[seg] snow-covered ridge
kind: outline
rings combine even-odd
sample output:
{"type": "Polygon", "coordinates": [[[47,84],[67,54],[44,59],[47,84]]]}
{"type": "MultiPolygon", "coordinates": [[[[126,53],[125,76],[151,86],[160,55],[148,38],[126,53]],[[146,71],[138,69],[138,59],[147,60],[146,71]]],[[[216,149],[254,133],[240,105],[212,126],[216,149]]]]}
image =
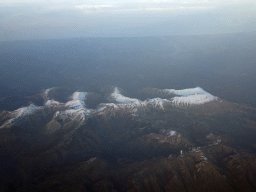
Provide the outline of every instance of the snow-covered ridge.
{"type": "Polygon", "coordinates": [[[69,109],[87,109],[85,108],[85,104],[84,100],[87,98],[85,97],[89,94],[86,92],[76,92],[74,93],[73,93],[71,97],[72,99],[72,100],[66,103],[65,106],[66,107],[69,109]]]}
{"type": "MultiPolygon", "coordinates": [[[[130,98],[121,94],[117,87],[116,87],[110,95],[108,99],[114,103],[102,103],[99,105],[97,110],[87,109],[85,105],[85,101],[88,94],[87,92],[80,92],[76,91],[70,96],[71,100],[66,103],[61,103],[57,101],[48,99],[44,106],[39,107],[32,104],[26,107],[23,107],[11,112],[11,118],[9,122],[11,122],[17,118],[17,117],[29,115],[40,109],[51,107],[60,110],[56,115],[62,118],[75,119],[86,119],[86,115],[87,116],[93,113],[101,113],[105,111],[107,112],[111,111],[121,109],[129,110],[130,112],[135,114],[139,108],[150,107],[165,110],[166,105],[186,106],[203,104],[217,99],[218,98],[205,91],[199,87],[181,90],[169,89],[163,89],[162,91],[168,92],[177,95],[169,99],[155,98],[142,101],[138,99],[134,98],[130,98]]],[[[50,88],[44,91],[46,97],[50,91],[55,88],[50,88]]],[[[171,135],[175,133],[172,132],[171,135]]]]}
{"type": "Polygon", "coordinates": [[[162,109],[164,109],[164,103],[166,103],[170,102],[170,101],[166,99],[162,99],[158,97],[159,98],[155,98],[144,101],[145,104],[151,104],[156,107],[158,107],[162,109]]]}
{"type": "Polygon", "coordinates": [[[61,106],[61,105],[67,109],[63,111],[58,111],[55,113],[55,117],[59,117],[62,119],[69,119],[73,120],[75,119],[84,120],[86,116],[90,114],[93,110],[87,109],[85,106],[85,102],[83,101],[87,98],[85,97],[89,94],[86,92],[74,92],[71,97],[72,100],[71,100],[66,103],[61,103],[57,101],[53,100],[48,100],[45,104],[46,107],[52,107],[61,106]]]}
{"type": "Polygon", "coordinates": [[[58,103],[60,102],[53,100],[55,99],[50,99],[48,96],[48,95],[50,92],[51,91],[55,89],[55,87],[51,87],[53,88],[49,88],[44,91],[44,93],[46,97],[46,99],[48,99],[46,103],[45,102],[45,106],[50,107],[55,107],[60,105],[62,103],[58,103]]]}
{"type": "Polygon", "coordinates": [[[77,109],[70,109],[63,111],[58,111],[55,113],[55,117],[61,117],[59,118],[66,120],[64,119],[70,118],[72,120],[77,119],[75,120],[82,121],[80,120],[84,121],[86,117],[87,116],[93,111],[85,108],[79,108],[77,109]]]}
{"type": "Polygon", "coordinates": [[[53,100],[48,100],[45,104],[45,106],[51,107],[55,106],[59,106],[61,103],[57,101],[53,100]]]}
{"type": "Polygon", "coordinates": [[[195,87],[197,88],[192,88],[180,90],[170,89],[165,89],[165,91],[169,91],[168,92],[180,96],[173,97],[171,100],[173,104],[178,105],[197,105],[206,103],[217,99],[216,97],[205,91],[201,88],[199,87],[195,87]]]}
{"type": "Polygon", "coordinates": [[[198,94],[194,94],[196,95],[190,95],[186,97],[174,97],[172,100],[172,102],[176,105],[195,105],[202,104],[215,100],[215,97],[207,94],[202,94],[204,95],[198,94]]]}
{"type": "Polygon", "coordinates": [[[68,102],[65,104],[65,108],[66,107],[70,109],[78,109],[85,108],[85,104],[84,101],[78,100],[73,100],[68,102]]]}
{"type": "Polygon", "coordinates": [[[165,89],[163,90],[173,94],[181,96],[188,96],[198,94],[209,94],[209,93],[205,91],[201,88],[199,87],[195,87],[197,88],[191,88],[179,90],[171,89],[165,89]]]}
{"type": "MultiPolygon", "coordinates": [[[[144,101],[142,101],[138,99],[134,98],[130,98],[125,96],[121,94],[117,87],[114,90],[114,91],[110,96],[114,99],[117,104],[115,107],[116,108],[122,105],[129,106],[133,108],[142,107],[149,105],[163,109],[164,109],[164,103],[169,102],[170,102],[169,100],[165,99],[158,98],[148,99],[144,101]]],[[[113,104],[112,105],[113,107],[113,104]]]]}
{"type": "MultiPolygon", "coordinates": [[[[122,95],[117,87],[112,91],[114,92],[110,94],[110,100],[114,101],[114,103],[108,103],[102,104],[98,107],[97,111],[100,111],[110,107],[118,108],[122,105],[134,107],[142,107],[148,105],[148,104],[159,108],[164,109],[164,105],[167,103],[171,103],[177,106],[182,105],[197,105],[206,103],[212,101],[216,99],[216,97],[205,91],[201,88],[199,87],[180,90],[170,89],[164,89],[163,91],[177,95],[179,95],[169,99],[156,98],[150,99],[144,101],[134,98],[132,98],[122,95]]],[[[71,98],[72,100],[63,105],[68,109],[72,109],[74,110],[81,109],[85,109],[87,110],[85,106],[85,101],[88,94],[87,92],[79,92],[77,91],[72,94],[71,98]]],[[[45,105],[48,106],[56,106],[61,104],[56,101],[52,100],[48,100],[45,105]]]]}
{"type": "Polygon", "coordinates": [[[115,104],[113,103],[101,103],[98,108],[97,111],[101,111],[107,108],[115,108],[115,109],[119,107],[115,104]]]}
{"type": "Polygon", "coordinates": [[[20,117],[22,118],[28,115],[30,115],[36,111],[40,110],[41,109],[43,108],[41,107],[35,106],[34,104],[30,104],[30,105],[26,107],[22,107],[12,112],[11,111],[11,116],[12,118],[6,121],[1,127],[1,128],[7,126],[11,125],[11,123],[18,119],[20,117]]]}
{"type": "Polygon", "coordinates": [[[59,112],[58,115],[59,116],[63,119],[69,118],[73,120],[74,119],[85,120],[85,117],[89,115],[92,111],[92,110],[86,108],[84,100],[87,98],[85,97],[89,94],[86,92],[76,92],[71,95],[72,100],[64,104],[66,105],[64,106],[68,109],[67,110],[59,112]]]}
{"type": "Polygon", "coordinates": [[[28,115],[31,114],[36,111],[42,108],[40,107],[38,107],[33,104],[28,105],[30,106],[20,108],[14,111],[13,114],[15,117],[16,118],[22,116],[28,115]]]}
{"type": "MultiPolygon", "coordinates": [[[[86,108],[84,107],[85,105],[84,100],[87,98],[85,97],[89,94],[86,92],[74,92],[71,97],[72,99],[72,100],[64,104],[64,106],[68,108],[69,109],[75,109],[86,108]]],[[[58,106],[62,104],[63,105],[63,103],[61,103],[52,99],[53,100],[48,100],[45,104],[45,106],[50,107],[58,106]]],[[[50,89],[48,89],[48,93],[49,91],[50,90],[54,88],[52,88],[50,89]]]]}
{"type": "Polygon", "coordinates": [[[115,100],[117,103],[124,104],[140,104],[141,102],[140,100],[132,98],[127,97],[122,95],[119,91],[117,87],[114,89],[114,91],[111,95],[115,100]]]}
{"type": "Polygon", "coordinates": [[[173,103],[173,104],[178,106],[181,105],[197,105],[206,103],[217,99],[216,97],[205,91],[201,88],[200,87],[196,87],[196,88],[185,89],[181,90],[169,89],[164,89],[164,91],[168,91],[168,92],[179,96],[174,97],[168,100],[166,99],[156,98],[143,101],[134,98],[130,98],[122,95],[116,87],[114,91],[111,95],[111,97],[115,99],[115,101],[119,104],[124,104],[141,105],[145,105],[151,103],[157,105],[161,108],[164,108],[163,104],[169,102],[173,103]]]}

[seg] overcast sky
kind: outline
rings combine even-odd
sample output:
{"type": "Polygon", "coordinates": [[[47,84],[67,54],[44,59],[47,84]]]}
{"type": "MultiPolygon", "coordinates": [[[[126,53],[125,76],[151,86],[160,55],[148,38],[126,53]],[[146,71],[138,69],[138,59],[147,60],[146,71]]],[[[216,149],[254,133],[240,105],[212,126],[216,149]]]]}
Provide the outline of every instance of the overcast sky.
{"type": "Polygon", "coordinates": [[[0,40],[29,39],[49,39],[62,38],[85,37],[119,37],[142,36],[182,35],[201,34],[208,34],[234,32],[256,31],[256,0],[121,0],[60,0],[0,0],[0,40]]]}

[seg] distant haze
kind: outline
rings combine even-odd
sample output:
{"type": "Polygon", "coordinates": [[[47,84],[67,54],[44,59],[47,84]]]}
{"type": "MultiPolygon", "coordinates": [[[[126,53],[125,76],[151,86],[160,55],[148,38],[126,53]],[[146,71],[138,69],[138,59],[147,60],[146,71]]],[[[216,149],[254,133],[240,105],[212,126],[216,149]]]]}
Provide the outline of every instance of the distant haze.
{"type": "Polygon", "coordinates": [[[64,38],[87,37],[121,37],[144,36],[186,35],[223,33],[256,31],[256,0],[121,0],[105,0],[99,1],[65,0],[61,1],[57,0],[0,0],[0,41],[31,39],[49,39],[64,38]]]}

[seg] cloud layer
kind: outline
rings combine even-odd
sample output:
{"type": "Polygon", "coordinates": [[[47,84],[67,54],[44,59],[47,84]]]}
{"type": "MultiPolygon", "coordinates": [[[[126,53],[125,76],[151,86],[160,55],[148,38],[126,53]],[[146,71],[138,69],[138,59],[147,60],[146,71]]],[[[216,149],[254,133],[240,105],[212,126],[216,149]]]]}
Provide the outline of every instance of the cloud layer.
{"type": "Polygon", "coordinates": [[[186,34],[196,34],[243,31],[252,31],[256,30],[256,2],[251,0],[168,0],[147,0],[99,1],[65,0],[61,1],[57,0],[26,0],[20,1],[16,0],[0,1],[0,40],[31,38],[47,38],[51,37],[56,38],[83,36],[136,36],[186,34]],[[171,26],[172,30],[165,29],[168,25],[171,26]],[[163,30],[156,32],[156,28],[163,30]],[[142,34],[143,31],[148,33],[142,34]]]}

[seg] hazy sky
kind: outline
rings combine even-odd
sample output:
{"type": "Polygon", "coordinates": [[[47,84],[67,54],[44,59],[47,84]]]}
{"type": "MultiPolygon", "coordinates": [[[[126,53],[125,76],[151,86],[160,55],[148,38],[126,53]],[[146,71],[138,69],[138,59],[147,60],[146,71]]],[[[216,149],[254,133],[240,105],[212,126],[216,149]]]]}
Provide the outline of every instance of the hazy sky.
{"type": "Polygon", "coordinates": [[[256,0],[121,0],[100,0],[102,1],[79,0],[0,0],[0,40],[27,39],[34,39],[82,37],[107,37],[140,36],[179,35],[201,34],[252,31],[256,31],[256,0]]]}

